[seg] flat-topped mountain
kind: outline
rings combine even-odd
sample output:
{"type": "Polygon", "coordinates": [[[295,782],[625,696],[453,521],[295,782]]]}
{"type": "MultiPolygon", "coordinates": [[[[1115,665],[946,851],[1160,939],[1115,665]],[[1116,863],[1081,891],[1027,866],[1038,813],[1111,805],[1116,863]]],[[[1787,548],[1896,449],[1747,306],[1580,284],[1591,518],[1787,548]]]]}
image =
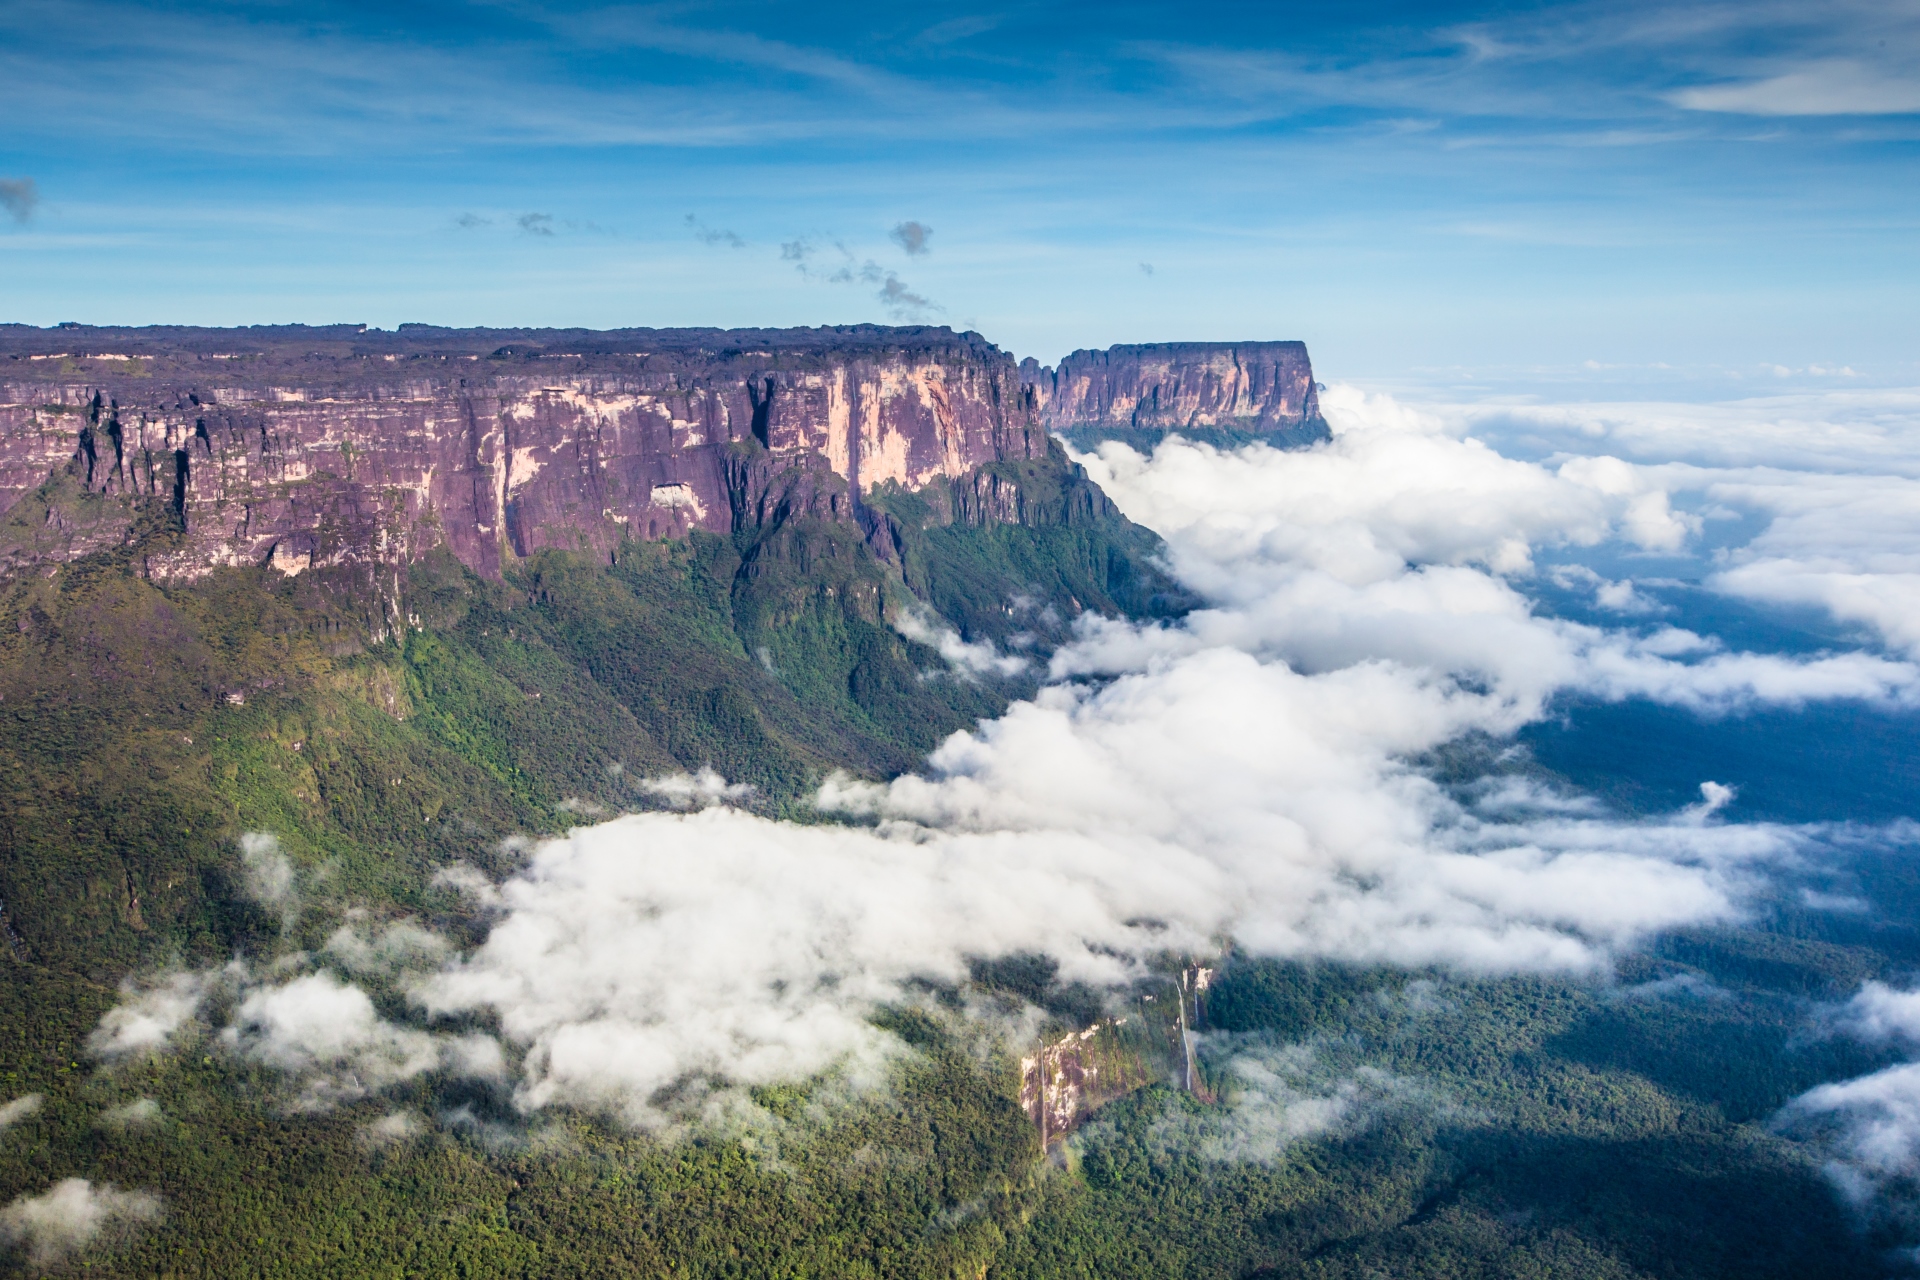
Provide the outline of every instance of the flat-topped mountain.
{"type": "Polygon", "coordinates": [[[1328,438],[1306,347],[1298,341],[1226,343],[1171,343],[1113,346],[1103,351],[1075,350],[1052,369],[1029,359],[1021,364],[1021,381],[1032,391],[1041,422],[1082,446],[1103,438],[1149,447],[1171,431],[1218,443],[1242,443],[1257,439],[1285,448],[1328,438]]]}
{"type": "Polygon", "coordinates": [[[484,577],[546,548],[610,554],[624,542],[761,528],[799,512],[862,523],[887,542],[865,509],[868,494],[947,486],[941,516],[989,523],[1026,520],[1018,490],[986,468],[1039,462],[1071,481],[1065,501],[1106,509],[1106,500],[1048,445],[1052,430],[1080,445],[1116,437],[1148,448],[1171,429],[1225,443],[1303,444],[1326,436],[1303,343],[1165,344],[1076,352],[1051,371],[1024,364],[980,336],[939,327],[848,326],[792,329],[453,329],[408,324],[391,333],[356,325],[229,328],[0,327],[0,516],[10,513],[0,563],[64,561],[125,541],[142,511],[163,514],[176,535],[143,551],[145,572],[160,579],[193,579],[223,565],[268,565],[290,574],[328,565],[403,565],[442,545],[484,577]],[[86,503],[48,492],[32,514],[18,504],[56,479],[86,503]]]}
{"type": "MultiPolygon", "coordinates": [[[[347,561],[406,562],[443,543],[483,575],[543,547],[606,552],[627,537],[657,538],[761,524],[773,510],[807,509],[847,518],[865,493],[890,482],[915,492],[934,479],[958,480],[987,463],[1045,458],[1048,446],[1010,356],[978,336],[941,328],[860,326],[780,330],[455,330],[408,324],[395,333],[351,327],[0,329],[0,512],[66,467],[90,494],[151,498],[169,507],[186,537],[154,573],[189,578],[221,564],[269,563],[288,572],[347,561]]],[[[64,559],[118,536],[113,524],[63,528],[57,516],[29,554],[64,559]]]]}

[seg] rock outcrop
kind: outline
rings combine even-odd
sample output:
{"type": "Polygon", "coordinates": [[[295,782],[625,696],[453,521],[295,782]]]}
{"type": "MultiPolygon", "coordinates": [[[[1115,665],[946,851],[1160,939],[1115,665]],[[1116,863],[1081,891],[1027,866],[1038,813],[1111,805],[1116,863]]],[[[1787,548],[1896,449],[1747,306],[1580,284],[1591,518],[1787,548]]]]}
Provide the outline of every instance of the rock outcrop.
{"type": "Polygon", "coordinates": [[[1238,440],[1260,438],[1282,447],[1308,444],[1328,437],[1306,348],[1302,342],[1250,342],[1242,343],[1175,343],[1114,346],[1103,351],[1077,350],[1050,370],[1029,359],[1019,369],[1043,425],[1070,438],[1116,438],[1150,443],[1172,430],[1202,438],[1225,435],[1238,440]]]}
{"type": "Polygon", "coordinates": [[[1155,1082],[1156,1073],[1125,1033],[1129,1018],[1103,1019],[1100,1023],[1039,1047],[1021,1059],[1020,1105],[1034,1125],[1042,1150],[1074,1132],[1098,1107],[1155,1082]]]}
{"type": "Polygon", "coordinates": [[[848,520],[860,514],[862,495],[889,481],[909,489],[970,476],[985,464],[1047,456],[1047,440],[1011,357],[977,335],[940,328],[860,326],[785,330],[454,330],[409,324],[392,333],[352,326],[231,329],[0,326],[0,514],[55,477],[90,500],[82,510],[48,501],[42,528],[12,534],[34,557],[69,558],[124,536],[136,510],[169,520],[179,535],[147,568],[156,578],[196,578],[221,565],[266,564],[290,573],[342,563],[401,564],[443,544],[473,570],[494,577],[513,559],[553,547],[609,552],[628,536],[658,538],[760,525],[802,511],[848,520]]]}
{"type": "Polygon", "coordinates": [[[1103,1017],[1087,1028],[1038,1046],[1021,1058],[1020,1104],[1036,1130],[1042,1150],[1073,1132],[1099,1108],[1134,1091],[1156,1083],[1166,1083],[1208,1102],[1216,1097],[1203,1074],[1196,1051],[1205,1020],[1206,996],[1215,970],[1189,962],[1168,977],[1135,992],[1126,1014],[1103,1017]]]}

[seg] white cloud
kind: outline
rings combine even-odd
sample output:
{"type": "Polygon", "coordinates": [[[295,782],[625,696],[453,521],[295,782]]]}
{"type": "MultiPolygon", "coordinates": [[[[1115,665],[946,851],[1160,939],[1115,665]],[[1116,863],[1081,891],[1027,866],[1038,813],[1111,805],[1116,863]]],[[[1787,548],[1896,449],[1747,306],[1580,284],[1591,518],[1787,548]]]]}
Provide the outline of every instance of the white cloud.
{"type": "Polygon", "coordinates": [[[1900,991],[1878,981],[1870,981],[1833,1016],[1833,1030],[1870,1043],[1895,1042],[1920,1049],[1920,991],[1900,991]]]}
{"type": "MultiPolygon", "coordinates": [[[[416,980],[444,963],[452,948],[445,940],[405,921],[370,932],[350,923],[335,931],[321,956],[294,952],[257,971],[238,959],[218,970],[169,974],[145,985],[127,983],[121,1004],[108,1012],[89,1039],[89,1051],[109,1063],[165,1051],[202,1026],[202,1014],[224,1024],[213,1041],[222,1051],[288,1074],[295,1084],[290,1104],[297,1110],[322,1110],[433,1070],[457,1077],[500,1079],[509,1074],[505,1055],[496,1039],[481,1033],[452,1034],[405,1025],[382,1016],[365,989],[326,969],[300,972],[325,959],[364,979],[416,980]]],[[[158,1116],[157,1103],[144,1099],[102,1114],[103,1124],[143,1123],[158,1116]]]]}
{"type": "Polygon", "coordinates": [[[298,884],[292,865],[280,848],[277,838],[270,833],[251,832],[241,835],[240,844],[248,892],[257,901],[280,914],[283,929],[290,929],[298,917],[301,905],[298,884]]]}
{"type": "Polygon", "coordinates": [[[1503,823],[1478,819],[1396,759],[1505,714],[1497,702],[1376,662],[1313,677],[1227,649],[1207,649],[1090,689],[1057,687],[934,753],[926,772],[883,786],[839,779],[823,791],[823,805],[880,819],[873,829],[779,823],[718,806],[690,815],[634,815],[537,845],[526,868],[499,887],[503,916],[479,950],[415,990],[431,1013],[494,1013],[507,1039],[529,1047],[517,1098],[528,1109],[559,1103],[614,1107],[642,1125],[670,1119],[662,1090],[696,1102],[718,1083],[756,1084],[841,1067],[863,1072],[890,1047],[865,1019],[876,1003],[906,998],[910,978],[962,979],[968,955],[1039,949],[1059,958],[1064,977],[1109,983],[1135,972],[1131,957],[1168,947],[1203,950],[1229,934],[1251,950],[1479,968],[1591,969],[1653,928],[1733,915],[1746,868],[1800,848],[1802,836],[1782,828],[1721,826],[1689,813],[1667,823],[1625,824],[1551,814],[1503,823]]]}
{"type": "Polygon", "coordinates": [[[1547,570],[1548,578],[1563,589],[1590,593],[1598,607],[1622,615],[1649,615],[1670,612],[1657,601],[1642,594],[1631,579],[1611,580],[1582,565],[1555,565],[1547,570]]]}
{"type": "Polygon", "coordinates": [[[36,1093],[24,1095],[0,1105],[0,1133],[37,1113],[43,1105],[44,1099],[42,1095],[36,1093]]]}
{"type": "Polygon", "coordinates": [[[723,776],[709,766],[704,766],[695,774],[682,773],[647,779],[639,784],[641,790],[659,797],[678,808],[697,808],[719,803],[737,803],[751,796],[755,789],[751,784],[729,784],[723,776]]]}
{"type": "Polygon", "coordinates": [[[1882,69],[1853,60],[1836,58],[1818,61],[1785,73],[1756,80],[1690,88],[1670,95],[1675,104],[1692,110],[1765,116],[1875,115],[1920,113],[1920,81],[1910,76],[1891,75],[1882,69]]]}
{"type": "Polygon", "coordinates": [[[408,1112],[396,1111],[366,1125],[360,1131],[360,1138],[365,1145],[373,1147],[391,1146],[409,1141],[424,1132],[425,1126],[418,1116],[408,1112]]]}
{"type": "MultiPolygon", "coordinates": [[[[1225,1106],[1199,1115],[1171,1113],[1154,1123],[1152,1137],[1165,1147],[1193,1151],[1211,1162],[1275,1164],[1293,1145],[1313,1138],[1355,1132],[1385,1111],[1410,1105],[1436,1106],[1417,1083],[1374,1067],[1361,1066],[1346,1073],[1335,1069],[1309,1044],[1278,1047],[1247,1046],[1234,1054],[1221,1069],[1219,1086],[1225,1106]]],[[[1097,1141],[1097,1130],[1086,1140],[1097,1141]]]]}
{"type": "MultiPolygon", "coordinates": [[[[867,825],[775,823],[728,806],[744,794],[710,771],[647,784],[690,812],[632,815],[519,848],[521,868],[497,884],[462,866],[437,876],[492,917],[485,943],[437,965],[430,941],[353,924],[330,939],[325,962],[399,981],[417,1027],[331,972],[239,985],[230,1049],[295,1075],[311,1105],[440,1070],[510,1080],[523,1109],[570,1104],[610,1109],[651,1127],[732,1103],[737,1087],[832,1071],[863,1081],[899,1046],[868,1021],[877,1003],[914,998],[914,979],[964,980],[970,956],[1041,950],[1073,981],[1118,982],[1159,950],[1206,952],[1226,937],[1252,952],[1482,971],[1604,971],[1611,957],[1661,928],[1736,918],[1755,879],[1818,846],[1819,830],[1723,820],[1732,789],[1705,780],[1700,804],[1656,820],[1622,821],[1594,800],[1509,780],[1454,794],[1406,762],[1466,734],[1510,735],[1568,691],[1718,711],[1833,697],[1910,704],[1920,683],[1912,663],[1857,650],[1802,657],[1731,651],[1712,637],[1628,614],[1632,626],[1597,627],[1541,615],[1525,592],[1548,549],[1686,555],[1706,523],[1673,500],[1680,492],[1772,513],[1769,533],[1880,555],[1898,539],[1824,517],[1792,526],[1791,478],[1751,465],[1649,462],[1660,435],[1544,409],[1517,427],[1584,444],[1526,463],[1462,436],[1475,419],[1335,389],[1326,396],[1336,438],[1305,453],[1166,444],[1150,458],[1110,447],[1089,465],[1125,510],[1167,535],[1169,564],[1209,605],[1169,626],[1083,617],[1038,696],[941,745],[919,772],[882,784],[836,777],[820,789],[820,809],[867,825]],[[504,1043],[432,1030],[436,1018],[495,1019],[504,1043]]],[[[1240,1146],[1276,1149],[1293,1126],[1335,1122],[1343,1094],[1249,1077],[1245,1096],[1269,1101],[1240,1146]]],[[[95,1034],[103,1045],[160,1045],[200,1006],[188,989],[171,1005],[139,992],[95,1034]]],[[[1836,477],[1825,512],[1864,492],[1892,434],[1848,428],[1803,449],[1803,457],[1847,454],[1861,474],[1836,477]]],[[[962,669],[1010,662],[926,623],[928,636],[962,669]]],[[[1674,453],[1730,447],[1674,416],[1674,453]]],[[[1757,541],[1723,573],[1780,553],[1757,541]]],[[[1597,599],[1619,581],[1591,574],[1597,599]]]]}
{"type": "Polygon", "coordinates": [[[1427,403],[1422,410],[1451,435],[1472,435],[1505,452],[1581,457],[1601,450],[1644,469],[1648,475],[1669,489],[1730,473],[1787,478],[1787,474],[1919,477],[1920,389],[1898,388],[1879,390],[1799,392],[1708,403],[1627,402],[1566,404],[1502,403],[1427,403]]]}
{"type": "Polygon", "coordinates": [[[898,996],[900,983],[917,972],[954,979],[964,975],[957,917],[968,917],[980,904],[943,898],[943,892],[969,888],[940,874],[935,850],[867,832],[776,823],[717,806],[695,814],[630,816],[538,846],[527,869],[501,887],[508,913],[474,955],[418,989],[429,1011],[496,1010],[506,1036],[530,1047],[519,1098],[528,1108],[563,1102],[618,1106],[641,1124],[663,1119],[648,1099],[658,1091],[706,1075],[752,1084],[803,1075],[882,1050],[882,1039],[865,1020],[876,1001],[898,996]]]}
{"type": "Polygon", "coordinates": [[[105,1127],[115,1129],[142,1128],[158,1123],[162,1117],[162,1111],[157,1101],[150,1097],[141,1097],[131,1102],[110,1108],[100,1114],[99,1123],[105,1127]]]}
{"type": "Polygon", "coordinates": [[[342,925],[329,936],[324,950],[352,974],[390,974],[400,970],[433,967],[447,956],[451,948],[446,940],[410,921],[400,920],[372,930],[353,924],[342,925]]]}
{"type": "Polygon", "coordinates": [[[1091,474],[1129,515],[1175,543],[1175,567],[1212,595],[1224,586],[1223,569],[1248,561],[1306,566],[1351,584],[1380,580],[1408,564],[1484,566],[1498,572],[1524,572],[1537,545],[1595,545],[1624,524],[1643,545],[1669,547],[1685,535],[1686,525],[1663,508],[1664,493],[1629,464],[1613,458],[1574,458],[1557,471],[1507,458],[1474,439],[1460,439],[1446,420],[1383,397],[1332,386],[1321,402],[1335,433],[1333,442],[1305,452],[1253,448],[1230,454],[1188,444],[1164,446],[1149,459],[1121,446],[1106,445],[1088,464],[1091,474]]]}
{"type": "Polygon", "coordinates": [[[1706,487],[1713,500],[1766,514],[1769,524],[1758,536],[1728,554],[1710,584],[1725,593],[1774,604],[1810,606],[1873,632],[1889,647],[1920,657],[1920,482],[1901,476],[1844,476],[1792,473],[1728,476],[1706,487]]]}
{"type": "Polygon", "coordinates": [[[74,1257],[93,1245],[117,1243],[138,1226],[156,1221],[161,1215],[161,1202],[147,1192],[122,1192],[109,1185],[97,1186],[83,1178],[67,1178],[39,1196],[22,1196],[0,1209],[0,1239],[24,1249],[35,1268],[53,1267],[74,1257]]]}
{"type": "Polygon", "coordinates": [[[1713,590],[1764,604],[1810,607],[1864,631],[1904,657],[1920,657],[1920,459],[1920,391],[1896,389],[1795,394],[1706,405],[1441,405],[1428,410],[1446,431],[1576,455],[1604,448],[1632,462],[1643,481],[1696,504],[1711,522],[1742,516],[1761,522],[1759,534],[1718,553],[1706,582],[1713,590]]]}
{"type": "Polygon", "coordinates": [[[473,906],[483,910],[491,910],[501,906],[498,890],[484,874],[469,864],[454,863],[435,872],[429,882],[432,887],[450,889],[473,906]]]}
{"type": "Polygon", "coordinates": [[[1017,656],[1002,656],[989,642],[967,642],[951,626],[922,606],[910,605],[897,611],[893,620],[894,628],[905,638],[936,649],[951,668],[964,676],[973,677],[989,674],[1011,677],[1027,670],[1028,660],[1017,656]]]}
{"type": "Polygon", "coordinates": [[[88,1039],[89,1053],[108,1062],[158,1052],[191,1026],[216,980],[237,977],[241,970],[231,965],[225,973],[175,972],[143,985],[129,981],[122,986],[122,1002],[106,1014],[88,1039]]]}
{"type": "Polygon", "coordinates": [[[304,1078],[305,1089],[297,1106],[314,1110],[429,1071],[441,1064],[440,1046],[435,1037],[417,1029],[395,1025],[381,1018],[366,992],[325,972],[298,977],[280,986],[254,988],[243,997],[221,1039],[224,1046],[250,1059],[304,1078]]]}
{"type": "Polygon", "coordinates": [[[1920,1174],[1920,1063],[1906,1063],[1851,1080],[1821,1085],[1800,1096],[1785,1108],[1775,1124],[1787,1131],[1815,1134],[1832,1155],[1824,1169],[1836,1186],[1856,1204],[1865,1205],[1881,1192],[1890,1180],[1920,1174]]]}
{"type": "MultiPolygon", "coordinates": [[[[1717,652],[1717,643],[1673,627],[1646,632],[1599,628],[1539,616],[1521,588],[1538,548],[1591,546],[1612,538],[1646,550],[1678,551],[1699,520],[1674,512],[1666,488],[1674,475],[1607,456],[1566,458],[1552,467],[1507,459],[1472,439],[1455,438],[1458,422],[1336,387],[1325,398],[1334,441],[1306,453],[1253,447],[1230,454],[1178,441],[1165,444],[1149,459],[1119,445],[1106,445],[1088,467],[1126,513],[1166,535],[1175,571],[1215,603],[1180,627],[1151,630],[1094,619],[1085,624],[1082,643],[1055,656],[1055,676],[1134,667],[1154,656],[1224,645],[1320,673],[1351,662],[1380,661],[1491,685],[1511,706],[1515,724],[1538,715],[1548,697],[1568,689],[1614,699],[1639,697],[1705,710],[1847,697],[1905,703],[1920,701],[1920,667],[1870,654],[1850,653],[1809,659],[1717,652]]],[[[1631,589],[1608,598],[1615,607],[1633,604],[1631,589]]]]}
{"type": "MultiPolygon", "coordinates": [[[[1825,1172],[1838,1189],[1858,1207],[1865,1209],[1890,1190],[1890,1183],[1920,1175],[1920,1063],[1909,1062],[1849,1080],[1819,1085],[1796,1098],[1775,1117],[1775,1128],[1812,1139],[1828,1153],[1825,1172]]],[[[1920,1049],[1920,991],[1901,991],[1877,981],[1869,981],[1845,1004],[1826,1013],[1821,1020],[1825,1033],[1845,1035],[1870,1044],[1896,1044],[1910,1051],[1920,1049]]]]}
{"type": "Polygon", "coordinates": [[[1732,999],[1732,993],[1695,974],[1683,973],[1616,989],[1613,998],[1624,1000],[1641,1000],[1667,998],[1722,1001],[1732,999]]]}

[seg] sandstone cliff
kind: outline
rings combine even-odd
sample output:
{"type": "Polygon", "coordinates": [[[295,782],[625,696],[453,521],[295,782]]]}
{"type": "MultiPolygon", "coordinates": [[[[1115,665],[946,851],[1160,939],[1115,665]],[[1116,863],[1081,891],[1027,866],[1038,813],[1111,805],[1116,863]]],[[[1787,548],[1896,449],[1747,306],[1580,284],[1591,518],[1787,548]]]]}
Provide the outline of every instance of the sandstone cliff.
{"type": "Polygon", "coordinates": [[[629,535],[654,538],[759,525],[797,511],[853,519],[864,494],[889,481],[908,490],[973,475],[983,464],[1046,457],[1047,443],[1011,357],[978,336],[937,328],[850,327],[783,330],[455,330],[409,324],[392,333],[352,326],[231,329],[0,326],[0,514],[53,478],[80,489],[92,504],[52,504],[13,559],[69,558],[122,538],[138,510],[164,513],[182,534],[147,569],[155,578],[195,578],[222,564],[267,564],[289,573],[340,563],[399,564],[443,543],[476,572],[495,577],[509,560],[549,546],[607,552],[629,535]]]}
{"type": "Polygon", "coordinates": [[[1116,438],[1149,444],[1171,430],[1202,437],[1227,434],[1237,441],[1259,437],[1284,448],[1328,438],[1306,347],[1302,342],[1249,342],[1245,343],[1175,343],[1115,346],[1102,351],[1078,350],[1049,370],[1029,358],[1019,369],[1042,424],[1073,439],[1116,438]]]}

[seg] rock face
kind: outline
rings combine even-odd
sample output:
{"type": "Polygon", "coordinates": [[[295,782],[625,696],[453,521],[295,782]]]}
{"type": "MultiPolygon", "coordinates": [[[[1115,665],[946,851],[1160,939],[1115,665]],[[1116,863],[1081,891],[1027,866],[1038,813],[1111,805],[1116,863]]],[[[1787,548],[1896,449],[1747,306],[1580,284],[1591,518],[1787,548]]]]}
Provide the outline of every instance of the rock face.
{"type": "Polygon", "coordinates": [[[1306,348],[1302,342],[1251,342],[1243,343],[1176,343],[1115,346],[1103,351],[1077,350],[1050,370],[1029,359],[1021,364],[1021,380],[1033,395],[1040,418],[1049,429],[1072,436],[1092,434],[1126,439],[1131,433],[1230,433],[1237,437],[1260,437],[1282,446],[1305,444],[1328,437],[1306,348]]]}
{"type": "Polygon", "coordinates": [[[267,564],[289,573],[341,563],[400,564],[444,543],[473,570],[495,577],[510,560],[551,546],[607,552],[627,537],[675,537],[696,528],[722,533],[803,510],[845,520],[860,515],[861,496],[890,481],[915,490],[938,478],[961,479],[987,463],[1046,457],[1047,440],[1011,357],[978,336],[939,328],[852,327],[782,330],[453,330],[410,324],[390,333],[353,326],[231,329],[0,326],[0,514],[54,477],[85,492],[91,516],[52,504],[31,534],[36,556],[71,557],[123,536],[136,508],[168,517],[184,535],[148,571],[158,578],[196,578],[220,565],[267,564]]]}
{"type": "Polygon", "coordinates": [[[1074,1132],[1098,1107],[1154,1082],[1157,1074],[1122,1032],[1129,1020],[1125,1018],[1105,1019],[1093,1026],[1039,1047],[1021,1059],[1021,1106],[1035,1126],[1042,1150],[1074,1132]]]}
{"type": "Polygon", "coordinates": [[[1205,1079],[1195,1050],[1200,1039],[1197,1029],[1205,1024],[1206,998],[1215,970],[1190,962],[1152,991],[1138,990],[1126,1014],[1104,1017],[1085,1029],[1036,1047],[1021,1058],[1021,1106],[1035,1127],[1042,1149],[1072,1133],[1103,1105],[1156,1082],[1169,1084],[1208,1102],[1215,1096],[1205,1079]]]}

